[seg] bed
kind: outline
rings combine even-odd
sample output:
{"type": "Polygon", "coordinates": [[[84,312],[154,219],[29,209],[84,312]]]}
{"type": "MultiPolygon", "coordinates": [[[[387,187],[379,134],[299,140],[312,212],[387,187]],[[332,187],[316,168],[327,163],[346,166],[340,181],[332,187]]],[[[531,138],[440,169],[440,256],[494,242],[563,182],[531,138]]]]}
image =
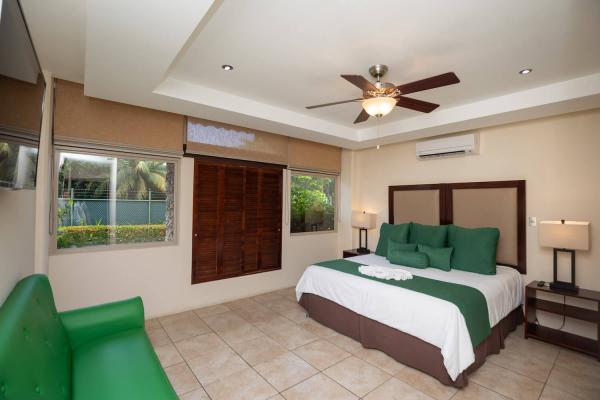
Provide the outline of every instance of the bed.
{"type": "Polygon", "coordinates": [[[444,271],[432,268],[420,269],[390,264],[386,258],[375,254],[368,254],[346,259],[359,264],[401,268],[416,276],[476,288],[485,298],[491,331],[484,340],[473,346],[464,316],[455,304],[432,296],[316,265],[308,266],[296,287],[298,301],[312,318],[329,327],[362,343],[364,347],[383,351],[400,362],[429,374],[448,386],[464,387],[468,382],[468,375],[483,364],[487,355],[499,352],[507,335],[522,321],[523,282],[521,274],[526,272],[524,229],[525,181],[503,181],[428,185],[390,186],[390,223],[409,221],[432,224],[454,223],[472,227],[483,226],[497,226],[502,234],[498,246],[496,275],[486,275],[458,270],[444,271]]]}

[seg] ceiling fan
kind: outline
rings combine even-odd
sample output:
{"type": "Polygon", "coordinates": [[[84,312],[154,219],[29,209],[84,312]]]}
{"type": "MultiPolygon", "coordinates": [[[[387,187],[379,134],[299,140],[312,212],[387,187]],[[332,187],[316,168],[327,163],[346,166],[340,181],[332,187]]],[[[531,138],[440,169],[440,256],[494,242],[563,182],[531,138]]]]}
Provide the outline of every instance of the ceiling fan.
{"type": "Polygon", "coordinates": [[[366,121],[370,116],[379,117],[385,116],[393,110],[394,106],[402,107],[422,112],[429,113],[440,105],[403,96],[407,94],[459,83],[460,81],[454,73],[450,72],[397,86],[391,83],[385,82],[381,82],[381,77],[383,77],[388,70],[388,66],[381,64],[377,64],[369,67],[369,73],[378,80],[374,83],[372,83],[361,75],[342,75],[340,76],[359,88],[363,91],[362,97],[349,100],[340,101],[316,105],[305,107],[311,109],[359,101],[362,102],[363,109],[355,120],[354,124],[366,121]]]}

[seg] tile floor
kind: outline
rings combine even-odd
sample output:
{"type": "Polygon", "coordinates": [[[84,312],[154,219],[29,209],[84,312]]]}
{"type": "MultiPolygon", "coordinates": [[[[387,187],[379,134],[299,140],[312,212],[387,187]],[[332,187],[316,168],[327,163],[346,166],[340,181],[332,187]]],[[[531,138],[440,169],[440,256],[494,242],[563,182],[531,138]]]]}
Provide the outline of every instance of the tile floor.
{"type": "Polygon", "coordinates": [[[391,400],[414,399],[423,400],[528,399],[557,400],[600,400],[600,362],[592,358],[531,339],[524,340],[521,327],[506,339],[506,348],[498,355],[492,355],[478,371],[471,375],[469,385],[461,390],[445,386],[427,375],[399,363],[379,351],[364,349],[358,342],[337,333],[305,316],[304,310],[296,303],[294,289],[290,288],[249,298],[147,321],[146,328],[161,362],[181,400],[288,399],[335,400],[342,399],[391,400]]]}

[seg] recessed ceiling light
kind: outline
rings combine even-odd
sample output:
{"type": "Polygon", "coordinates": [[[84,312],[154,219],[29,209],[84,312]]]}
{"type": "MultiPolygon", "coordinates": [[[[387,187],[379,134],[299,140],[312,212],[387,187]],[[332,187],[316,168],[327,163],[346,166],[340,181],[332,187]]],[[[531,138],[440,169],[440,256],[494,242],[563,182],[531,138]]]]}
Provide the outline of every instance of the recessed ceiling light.
{"type": "Polygon", "coordinates": [[[229,71],[233,70],[233,66],[227,64],[223,64],[221,68],[226,71],[229,71]]]}
{"type": "Polygon", "coordinates": [[[532,69],[528,68],[526,69],[524,69],[520,71],[519,70],[519,74],[524,75],[528,74],[532,72],[532,69]]]}

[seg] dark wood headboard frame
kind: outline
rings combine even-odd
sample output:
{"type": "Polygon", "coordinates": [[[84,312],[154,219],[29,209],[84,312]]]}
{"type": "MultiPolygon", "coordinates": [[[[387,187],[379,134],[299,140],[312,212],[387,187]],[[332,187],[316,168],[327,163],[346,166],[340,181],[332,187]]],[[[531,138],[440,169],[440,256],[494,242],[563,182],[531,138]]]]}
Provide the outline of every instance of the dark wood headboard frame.
{"type": "Polygon", "coordinates": [[[399,191],[432,190],[439,190],[440,221],[440,225],[453,224],[453,207],[452,190],[457,189],[516,188],[517,194],[517,265],[502,264],[516,269],[522,274],[526,274],[526,268],[527,264],[526,255],[526,180],[514,180],[512,181],[498,181],[476,182],[452,183],[404,185],[389,186],[388,198],[389,214],[389,223],[394,225],[394,192],[399,191]]]}

